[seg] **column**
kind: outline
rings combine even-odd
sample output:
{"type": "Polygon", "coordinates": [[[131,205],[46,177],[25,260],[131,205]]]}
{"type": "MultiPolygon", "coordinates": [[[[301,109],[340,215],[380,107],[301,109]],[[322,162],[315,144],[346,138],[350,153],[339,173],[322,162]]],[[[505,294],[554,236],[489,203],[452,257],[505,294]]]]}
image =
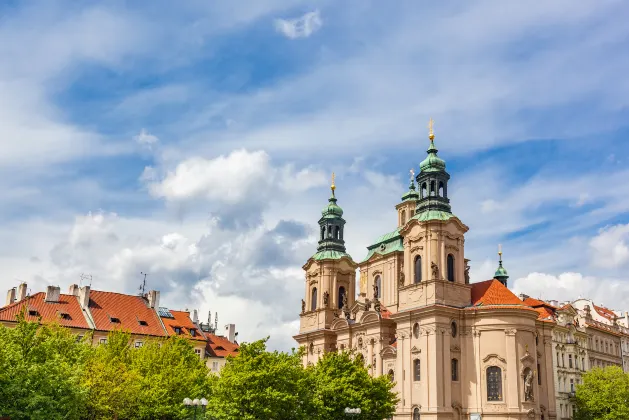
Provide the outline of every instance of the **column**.
{"type": "Polygon", "coordinates": [[[427,364],[426,369],[428,375],[427,376],[425,384],[429,387],[430,396],[429,397],[429,409],[432,411],[437,411],[441,404],[443,398],[439,398],[443,391],[443,350],[442,341],[438,330],[433,326],[428,332],[427,364]]]}
{"type": "MultiPolygon", "coordinates": [[[[452,399],[452,389],[451,382],[452,378],[451,365],[451,353],[450,349],[451,335],[448,330],[444,329],[440,330],[443,343],[443,379],[444,377],[443,386],[443,406],[447,409],[451,407],[452,399]]],[[[461,365],[459,360],[459,366],[461,365]]],[[[459,372],[461,369],[459,368],[459,372]]]]}
{"type": "Polygon", "coordinates": [[[519,366],[517,358],[516,337],[517,330],[513,329],[505,329],[506,342],[507,376],[504,386],[507,391],[506,400],[508,408],[513,409],[517,409],[519,406],[519,366]]]}
{"type": "Polygon", "coordinates": [[[375,367],[373,362],[374,348],[374,339],[370,339],[369,341],[368,350],[368,363],[370,367],[369,370],[370,375],[374,376],[375,372],[375,367]]]}
{"type": "Polygon", "coordinates": [[[383,339],[381,336],[377,342],[376,367],[376,375],[380,377],[383,373],[383,363],[381,355],[381,352],[383,348],[383,339]]]}
{"type": "Polygon", "coordinates": [[[411,353],[411,341],[412,333],[409,333],[404,341],[403,365],[403,374],[402,376],[404,385],[405,405],[409,410],[412,404],[412,380],[411,353]]]}
{"type": "Polygon", "coordinates": [[[397,384],[401,406],[405,406],[404,380],[403,379],[403,363],[404,353],[405,335],[402,333],[398,333],[397,344],[396,366],[395,369],[396,373],[395,376],[395,380],[397,384]]]}

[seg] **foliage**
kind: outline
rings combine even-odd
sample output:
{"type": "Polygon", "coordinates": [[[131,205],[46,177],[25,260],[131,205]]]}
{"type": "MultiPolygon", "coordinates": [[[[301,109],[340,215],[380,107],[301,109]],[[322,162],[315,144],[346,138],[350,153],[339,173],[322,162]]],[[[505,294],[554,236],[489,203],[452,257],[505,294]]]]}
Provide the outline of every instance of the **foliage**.
{"type": "Polygon", "coordinates": [[[255,342],[241,345],[238,357],[229,359],[218,378],[214,382],[208,410],[212,417],[221,420],[230,420],[236,418],[246,420],[263,419],[286,420],[314,418],[312,409],[313,391],[309,376],[305,374],[299,353],[266,352],[266,339],[255,342]]]}
{"type": "Polygon", "coordinates": [[[361,408],[360,420],[379,420],[393,416],[398,399],[396,395],[392,390],[394,385],[387,376],[371,377],[364,365],[364,358],[354,356],[347,352],[335,353],[331,352],[324,355],[314,367],[309,368],[310,375],[314,378],[315,392],[315,403],[318,414],[317,419],[328,420],[343,418],[345,407],[361,408]]]}
{"type": "Polygon", "coordinates": [[[624,420],[629,419],[629,374],[624,373],[620,367],[613,366],[602,369],[597,368],[586,373],[583,377],[583,383],[577,386],[576,394],[577,412],[574,416],[575,420],[624,420]]]}

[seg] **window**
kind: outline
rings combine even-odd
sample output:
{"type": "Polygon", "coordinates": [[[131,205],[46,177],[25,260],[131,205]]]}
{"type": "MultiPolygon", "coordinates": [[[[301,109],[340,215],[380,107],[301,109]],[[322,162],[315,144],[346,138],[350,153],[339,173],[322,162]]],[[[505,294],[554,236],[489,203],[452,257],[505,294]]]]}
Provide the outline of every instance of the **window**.
{"type": "Polygon", "coordinates": [[[110,322],[113,323],[120,323],[120,319],[116,317],[110,316],[109,319],[110,317],[110,322]]]}
{"type": "Polygon", "coordinates": [[[568,356],[569,368],[572,368],[573,366],[573,362],[572,355],[570,355],[568,356]]]}
{"type": "Polygon", "coordinates": [[[100,338],[99,343],[101,344],[105,344],[107,343],[107,339],[105,338],[100,338]]]}
{"type": "Polygon", "coordinates": [[[317,306],[317,289],[316,287],[312,289],[311,298],[311,311],[312,311],[316,310],[317,306]]]}
{"type": "Polygon", "coordinates": [[[538,362],[537,367],[537,371],[538,385],[542,385],[541,376],[541,366],[538,362]]]}
{"type": "Polygon", "coordinates": [[[422,185],[421,190],[421,198],[423,198],[427,197],[427,185],[425,181],[422,185]]]}
{"type": "Polygon", "coordinates": [[[196,329],[190,329],[189,331],[191,336],[194,337],[196,336],[196,329]]]}
{"type": "Polygon", "coordinates": [[[452,254],[448,254],[447,259],[447,277],[448,281],[454,282],[455,278],[455,276],[454,269],[455,271],[454,257],[452,254]]]}
{"type": "Polygon", "coordinates": [[[142,347],[143,343],[140,341],[136,341],[134,345],[136,347],[134,348],[138,348],[142,347]]]}
{"type": "Polygon", "coordinates": [[[420,420],[420,413],[419,408],[415,408],[413,411],[413,420],[420,420]]]}
{"type": "Polygon", "coordinates": [[[38,311],[34,309],[30,309],[28,312],[30,316],[39,316],[39,315],[38,311]]]}
{"type": "Polygon", "coordinates": [[[420,381],[421,379],[421,364],[419,359],[415,359],[413,362],[413,377],[414,381],[420,381]]]}
{"type": "Polygon", "coordinates": [[[573,392],[575,391],[574,382],[574,380],[572,379],[570,379],[570,391],[573,392]]]}
{"type": "Polygon", "coordinates": [[[345,294],[345,289],[342,285],[340,288],[339,286],[338,297],[338,309],[341,309],[343,306],[345,294]]]}
{"type": "Polygon", "coordinates": [[[457,333],[457,325],[455,321],[451,322],[451,334],[453,338],[456,337],[457,333]]]}
{"type": "Polygon", "coordinates": [[[214,371],[218,371],[218,364],[219,366],[218,362],[212,362],[212,370],[214,371]]]}
{"type": "Polygon", "coordinates": [[[444,197],[444,186],[443,182],[439,182],[438,194],[440,197],[444,197]]]}
{"type": "Polygon", "coordinates": [[[452,381],[457,381],[459,380],[458,369],[458,360],[456,359],[452,359],[451,362],[451,367],[452,381]]]}
{"type": "Polygon", "coordinates": [[[175,327],[173,328],[175,333],[175,334],[179,335],[183,332],[182,331],[181,327],[175,327]]]}
{"type": "Polygon", "coordinates": [[[196,349],[194,350],[197,355],[200,356],[201,356],[201,349],[196,349]]]}
{"type": "Polygon", "coordinates": [[[402,210],[401,215],[401,225],[404,225],[406,222],[406,211],[404,210],[402,210]]]}
{"type": "Polygon", "coordinates": [[[78,335],[76,339],[76,342],[78,342],[82,341],[83,337],[82,335],[78,335]]]}
{"type": "Polygon", "coordinates": [[[142,320],[138,320],[139,325],[144,326],[148,326],[148,323],[146,321],[142,320]]]}
{"type": "Polygon", "coordinates": [[[435,181],[433,180],[434,181],[430,181],[430,195],[433,196],[434,196],[436,192],[435,181]]]}
{"type": "Polygon", "coordinates": [[[413,334],[415,338],[419,338],[420,332],[420,328],[419,323],[415,323],[413,327],[413,334]]]}
{"type": "Polygon", "coordinates": [[[338,240],[340,239],[340,228],[337,226],[336,225],[335,232],[335,239],[338,240]]]}
{"type": "Polygon", "coordinates": [[[422,270],[421,255],[420,257],[419,255],[415,257],[414,270],[414,283],[420,283],[422,279],[422,270]]]}
{"type": "Polygon", "coordinates": [[[487,401],[502,401],[502,375],[501,368],[496,366],[491,366],[486,369],[487,389],[487,401]]]}
{"type": "Polygon", "coordinates": [[[62,312],[61,314],[60,312],[60,318],[67,320],[71,320],[72,319],[69,313],[62,312]]]}
{"type": "Polygon", "coordinates": [[[382,297],[381,278],[379,275],[375,277],[375,281],[376,291],[377,292],[376,297],[380,299],[382,297]]]}
{"type": "Polygon", "coordinates": [[[388,373],[389,379],[390,377],[391,382],[394,382],[395,376],[393,369],[389,369],[388,373]]]}
{"type": "Polygon", "coordinates": [[[585,371],[586,369],[585,358],[582,358],[582,370],[585,371]]]}

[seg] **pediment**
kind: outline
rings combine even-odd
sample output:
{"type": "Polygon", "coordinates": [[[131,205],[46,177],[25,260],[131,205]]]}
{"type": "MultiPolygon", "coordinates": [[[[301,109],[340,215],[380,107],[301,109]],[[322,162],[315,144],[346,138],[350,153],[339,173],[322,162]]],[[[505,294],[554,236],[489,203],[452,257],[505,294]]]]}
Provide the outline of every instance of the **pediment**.
{"type": "Polygon", "coordinates": [[[380,353],[381,356],[384,357],[388,357],[386,356],[392,357],[396,356],[397,352],[397,351],[393,346],[389,345],[387,346],[385,346],[380,353]]]}
{"type": "Polygon", "coordinates": [[[421,353],[421,349],[419,349],[415,346],[414,345],[411,349],[411,353],[416,354],[421,353]]]}
{"type": "Polygon", "coordinates": [[[378,315],[375,311],[367,311],[365,312],[364,312],[360,320],[361,324],[365,323],[374,322],[378,322],[380,321],[380,317],[378,315]]]}
{"type": "Polygon", "coordinates": [[[520,358],[520,360],[522,363],[529,362],[527,363],[532,363],[536,360],[535,359],[527,350],[525,354],[525,355],[520,358]]]}
{"type": "Polygon", "coordinates": [[[343,329],[349,327],[349,325],[348,321],[344,318],[337,318],[331,323],[330,328],[332,330],[338,330],[343,329]]]}
{"type": "Polygon", "coordinates": [[[483,358],[483,362],[486,363],[490,360],[492,359],[496,359],[505,364],[507,363],[505,359],[496,354],[491,353],[493,354],[489,354],[483,358]]]}

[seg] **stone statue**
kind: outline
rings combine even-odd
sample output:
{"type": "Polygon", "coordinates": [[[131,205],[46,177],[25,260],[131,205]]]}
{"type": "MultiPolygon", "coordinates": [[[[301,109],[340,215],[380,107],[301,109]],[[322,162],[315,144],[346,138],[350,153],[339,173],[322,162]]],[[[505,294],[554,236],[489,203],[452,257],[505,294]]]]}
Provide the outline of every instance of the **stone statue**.
{"type": "Polygon", "coordinates": [[[325,291],[323,297],[323,302],[325,307],[327,307],[329,302],[329,292],[327,291],[325,291]]]}
{"type": "Polygon", "coordinates": [[[403,264],[401,264],[400,269],[400,273],[398,283],[399,281],[399,287],[403,287],[405,282],[404,268],[403,264]]]}
{"type": "Polygon", "coordinates": [[[524,379],[524,391],[525,401],[533,401],[533,373],[531,369],[527,369],[528,371],[524,379]]]}
{"type": "Polygon", "coordinates": [[[343,295],[342,303],[342,307],[345,311],[345,309],[349,309],[348,306],[348,295],[346,294],[343,295]]]}
{"type": "Polygon", "coordinates": [[[469,270],[470,272],[470,267],[467,261],[466,262],[465,270],[464,274],[465,280],[465,284],[469,284],[470,282],[470,277],[469,270]]]}
{"type": "Polygon", "coordinates": [[[377,300],[378,298],[379,292],[377,284],[374,281],[373,290],[374,295],[374,300],[377,300]]]}
{"type": "Polygon", "coordinates": [[[301,302],[301,312],[302,314],[305,313],[306,303],[304,299],[302,299],[301,302]]]}
{"type": "Polygon", "coordinates": [[[381,310],[381,306],[379,300],[376,299],[374,302],[374,310],[379,313],[381,310]]]}
{"type": "Polygon", "coordinates": [[[369,311],[371,307],[371,301],[369,299],[365,299],[365,311],[369,311]]]}
{"type": "Polygon", "coordinates": [[[438,279],[439,277],[439,267],[433,262],[431,262],[432,275],[433,279],[438,279]]]}

